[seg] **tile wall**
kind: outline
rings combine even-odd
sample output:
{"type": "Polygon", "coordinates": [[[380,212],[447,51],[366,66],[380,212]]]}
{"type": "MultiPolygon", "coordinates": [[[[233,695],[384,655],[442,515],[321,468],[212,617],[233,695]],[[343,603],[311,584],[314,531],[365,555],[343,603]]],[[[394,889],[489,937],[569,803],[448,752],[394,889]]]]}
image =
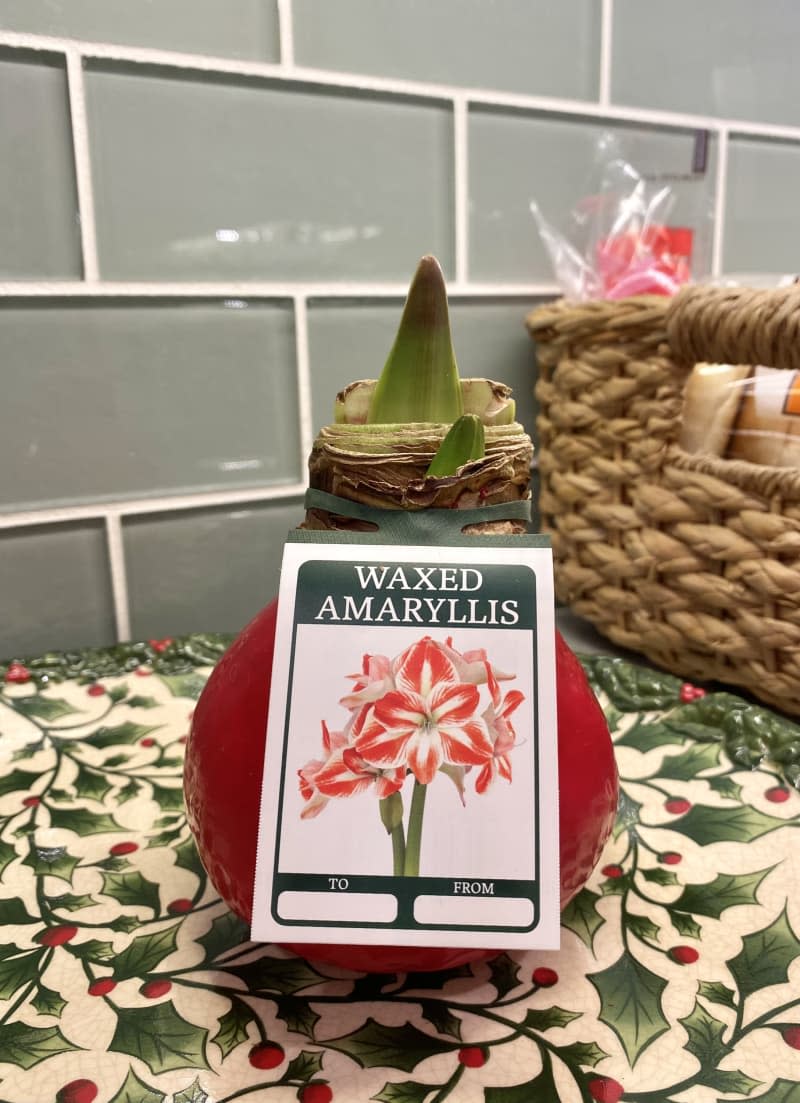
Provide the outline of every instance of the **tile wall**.
{"type": "Polygon", "coordinates": [[[532,197],[556,221],[587,190],[598,141],[605,134],[638,166],[690,178],[678,208],[706,226],[702,265],[710,271],[787,271],[797,267],[800,87],[795,47],[800,9],[794,0],[674,0],[669,6],[630,0],[133,0],[0,0],[0,656],[200,630],[237,630],[275,591],[281,537],[299,516],[306,452],[344,382],[377,373],[388,351],[408,278],[422,252],[436,252],[450,281],[454,336],[462,374],[489,374],[516,387],[522,421],[533,428],[533,360],[522,322],[528,309],[558,289],[528,211],[532,197]],[[703,171],[692,172],[699,130],[709,139],[703,171]]]}

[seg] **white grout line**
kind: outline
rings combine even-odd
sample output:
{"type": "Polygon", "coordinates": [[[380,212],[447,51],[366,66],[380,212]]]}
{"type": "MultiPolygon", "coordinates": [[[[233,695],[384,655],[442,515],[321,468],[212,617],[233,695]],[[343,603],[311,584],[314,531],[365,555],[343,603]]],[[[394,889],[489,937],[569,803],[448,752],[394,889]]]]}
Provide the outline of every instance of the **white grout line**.
{"type": "Polygon", "coordinates": [[[599,84],[598,100],[601,106],[608,106],[611,100],[612,61],[613,53],[613,0],[602,0],[601,9],[599,84]]]}
{"type": "Polygon", "coordinates": [[[727,130],[723,128],[718,135],[717,161],[714,202],[711,274],[716,277],[722,274],[724,258],[723,252],[726,211],[729,143],[729,135],[727,130]]]}
{"type": "Polygon", "coordinates": [[[513,93],[487,89],[348,73],[297,66],[288,69],[280,64],[243,61],[209,56],[0,31],[0,45],[50,52],[62,52],[76,47],[84,58],[157,66],[190,72],[212,72],[224,75],[259,78],[280,83],[308,83],[356,91],[452,102],[459,96],[476,105],[641,123],[668,128],[719,130],[723,128],[745,135],[800,141],[800,127],[763,123],[706,115],[543,96],[513,93]]]}
{"type": "MultiPolygon", "coordinates": [[[[295,282],[181,283],[128,282],[103,281],[93,285],[82,282],[58,281],[0,282],[0,297],[41,298],[91,298],[228,299],[234,300],[251,299],[288,300],[298,296],[317,299],[362,299],[405,298],[408,291],[408,282],[386,283],[299,283],[295,282]]],[[[560,288],[554,283],[504,283],[474,282],[457,279],[448,283],[449,297],[537,297],[557,294],[560,288]]]]}
{"type": "Polygon", "coordinates": [[[454,193],[454,223],[455,273],[456,283],[468,283],[469,259],[469,209],[468,198],[469,190],[468,175],[469,171],[468,152],[468,105],[465,97],[461,96],[454,99],[453,108],[454,193]]]}
{"type": "Polygon", "coordinates": [[[99,270],[93,190],[89,144],[88,126],[82,56],[77,49],[71,47],[66,50],[66,67],[69,105],[72,127],[73,144],[84,275],[86,282],[93,283],[99,279],[99,270]]]}
{"type": "Polygon", "coordinates": [[[314,431],[313,422],[311,393],[312,393],[309,349],[307,304],[303,295],[297,295],[294,302],[296,363],[297,381],[298,409],[300,431],[299,435],[300,469],[304,471],[312,448],[314,431]]]}
{"type": "Polygon", "coordinates": [[[49,507],[0,514],[0,530],[33,525],[43,525],[74,521],[104,519],[116,516],[120,518],[131,516],[157,514],[166,512],[196,510],[235,504],[253,504],[304,496],[306,488],[305,481],[276,487],[254,487],[169,496],[127,500],[119,500],[83,505],[49,507]]]}
{"type": "Polygon", "coordinates": [[[292,8],[292,0],[277,0],[281,65],[286,71],[291,71],[294,66],[294,26],[292,8]]]}
{"type": "Polygon", "coordinates": [[[120,517],[116,514],[107,514],[105,518],[107,552],[109,564],[115,620],[117,640],[122,641],[130,639],[130,620],[123,536],[120,517]]]}

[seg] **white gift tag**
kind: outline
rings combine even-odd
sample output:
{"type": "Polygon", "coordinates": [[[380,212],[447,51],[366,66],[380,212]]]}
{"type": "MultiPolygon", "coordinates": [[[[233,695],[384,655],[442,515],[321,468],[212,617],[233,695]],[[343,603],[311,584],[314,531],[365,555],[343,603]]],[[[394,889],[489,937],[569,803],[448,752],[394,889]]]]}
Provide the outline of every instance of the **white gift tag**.
{"type": "Polygon", "coordinates": [[[290,535],[283,558],[263,782],[252,927],[253,940],[386,945],[552,949],[559,946],[558,790],[552,556],[547,538],[525,536],[434,547],[363,542],[332,533],[304,532],[290,535]]]}

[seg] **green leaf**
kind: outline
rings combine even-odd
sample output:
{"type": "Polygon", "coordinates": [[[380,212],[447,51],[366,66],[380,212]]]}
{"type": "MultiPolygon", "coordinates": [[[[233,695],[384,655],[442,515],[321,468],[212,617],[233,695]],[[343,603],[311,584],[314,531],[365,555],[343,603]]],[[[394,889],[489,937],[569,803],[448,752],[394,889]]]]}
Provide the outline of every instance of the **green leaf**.
{"type": "Polygon", "coordinates": [[[118,1008],[116,1029],[108,1048],[112,1052],[123,1053],[142,1060],[152,1072],[156,1074],[170,1070],[188,1068],[193,1070],[209,1067],[206,1058],[206,1047],[208,1031],[185,1020],[178,1014],[171,1002],[163,1002],[147,1008],[118,1008]]]}
{"type": "Polygon", "coordinates": [[[66,893],[58,896],[50,897],[48,900],[50,907],[57,910],[76,911],[86,907],[93,906],[97,903],[92,896],[85,894],[79,895],[66,893]]]}
{"type": "Polygon", "coordinates": [[[302,1034],[314,1041],[314,1028],[320,1017],[310,1006],[307,1000],[292,996],[281,996],[276,1001],[276,1014],[278,1018],[285,1022],[289,1031],[302,1034]]]}
{"type": "Polygon", "coordinates": [[[591,951],[596,933],[606,920],[599,914],[596,905],[600,899],[600,895],[588,889],[583,889],[578,893],[561,913],[561,923],[575,933],[591,951]]]}
{"type": "Polygon", "coordinates": [[[248,929],[247,924],[232,912],[226,912],[213,920],[210,928],[204,935],[197,939],[198,944],[205,950],[205,961],[213,961],[222,954],[238,947],[248,941],[248,929]]]}
{"type": "Polygon", "coordinates": [[[693,1009],[689,1016],[678,1020],[687,1032],[688,1038],[684,1048],[699,1060],[702,1066],[715,1067],[733,1048],[721,1040],[726,1028],[726,1024],[712,1016],[702,1005],[695,1001],[693,1009]]]}
{"type": "MultiPolygon", "coordinates": [[[[800,1103],[800,1082],[778,1078],[768,1091],[754,1098],[752,1103],[800,1103]]],[[[718,1103],[729,1103],[729,1101],[718,1101],[718,1103]]]]}
{"type": "Polygon", "coordinates": [[[698,995],[703,997],[711,1002],[720,1004],[728,1007],[732,1009],[736,1008],[735,992],[720,982],[713,982],[701,981],[698,990],[698,995]]]}
{"type": "Polygon", "coordinates": [[[113,786],[106,775],[79,762],[77,774],[73,783],[77,796],[101,801],[113,786]]]}
{"type": "Polygon", "coordinates": [[[16,848],[12,844],[0,839],[0,876],[6,868],[17,856],[16,848]]]}
{"type": "Polygon", "coordinates": [[[700,926],[690,915],[674,910],[672,905],[669,909],[669,913],[671,921],[678,933],[685,937],[700,939],[702,935],[702,930],[700,926]]]}
{"type": "Polygon", "coordinates": [[[149,837],[147,845],[148,849],[160,848],[169,846],[171,847],[174,842],[180,835],[182,831],[182,825],[177,825],[174,830],[164,831],[156,835],[149,837]]]}
{"type": "Polygon", "coordinates": [[[788,978],[788,967],[800,954],[800,942],[788,922],[787,908],[766,928],[744,936],[742,940],[742,948],[738,955],[726,962],[738,987],[741,1000],[762,988],[786,982],[788,978]]]}
{"type": "Polygon", "coordinates": [[[126,685],[123,684],[106,690],[110,699],[114,704],[118,703],[126,698],[128,693],[128,689],[126,685]]]}
{"type": "Polygon", "coordinates": [[[729,874],[720,874],[711,882],[686,885],[680,896],[673,906],[683,911],[719,919],[723,911],[734,906],[756,904],[756,892],[761,883],[774,867],[766,869],[750,873],[737,875],[729,874]]]}
{"type": "Polygon", "coordinates": [[[210,1097],[200,1084],[198,1076],[192,1083],[182,1090],[175,1092],[173,1099],[173,1103],[208,1103],[210,1097]]]}
{"type": "Polygon", "coordinates": [[[679,883],[677,876],[673,871],[667,870],[660,868],[647,869],[641,871],[644,878],[649,882],[657,884],[661,886],[671,886],[679,883]]]}
{"type": "Polygon", "coordinates": [[[67,1005],[67,1001],[63,999],[59,993],[40,984],[31,1002],[38,1013],[60,1017],[63,1010],[67,1005]]]}
{"type": "Polygon", "coordinates": [[[680,754],[665,756],[659,769],[659,774],[661,778],[687,781],[692,780],[704,771],[718,766],[721,750],[720,744],[707,743],[693,745],[680,754]]]}
{"type": "Polygon", "coordinates": [[[22,899],[17,897],[0,898],[0,926],[4,927],[8,926],[39,922],[39,920],[29,914],[22,899]]]}
{"type": "Polygon", "coordinates": [[[0,1053],[4,1054],[4,1060],[26,1070],[54,1055],[79,1049],[65,1038],[58,1028],[54,1026],[42,1028],[29,1026],[19,1022],[0,1025],[0,1053]]]}
{"type": "Polygon", "coordinates": [[[159,707],[159,703],[153,696],[135,695],[127,699],[126,703],[129,707],[149,709],[159,707]]]}
{"type": "Polygon", "coordinates": [[[180,924],[175,924],[159,931],[150,933],[134,938],[122,952],[117,955],[114,964],[114,976],[117,980],[143,976],[153,971],[166,958],[175,951],[177,932],[180,924]]]}
{"type": "Polygon", "coordinates": [[[434,1085],[411,1081],[394,1083],[386,1082],[381,1091],[370,1098],[381,1103],[423,1103],[430,1094],[437,1089],[439,1085],[434,1085]]]}
{"type": "Polygon", "coordinates": [[[667,982],[626,952],[613,964],[601,972],[589,975],[589,979],[598,991],[601,1001],[600,1018],[619,1036],[630,1064],[634,1066],[642,1052],[657,1038],[670,1028],[662,1010],[661,997],[667,982]]]}
{"type": "Polygon", "coordinates": [[[130,1067],[125,1080],[109,1103],[164,1103],[167,1097],[164,1093],[144,1083],[130,1067]]]}
{"type": "Polygon", "coordinates": [[[291,994],[321,982],[326,979],[301,958],[280,958],[265,956],[255,961],[233,967],[226,970],[244,981],[250,992],[255,993],[259,991],[278,992],[282,994],[291,994]]]}
{"type": "Polygon", "coordinates": [[[312,1079],[322,1071],[322,1056],[319,1052],[304,1050],[290,1061],[282,1078],[285,1081],[300,1080],[306,1082],[312,1079]]]}
{"type": "Polygon", "coordinates": [[[80,836],[114,832],[118,832],[121,826],[107,813],[95,813],[83,808],[59,808],[50,810],[51,827],[64,829],[76,832],[80,836]]]}
{"type": "Polygon", "coordinates": [[[103,893],[116,899],[120,904],[139,907],[143,906],[151,909],[155,915],[159,914],[160,906],[159,888],[157,884],[144,878],[137,870],[129,872],[111,872],[103,874],[103,893]]]}
{"type": "Polygon", "coordinates": [[[62,699],[37,695],[15,698],[13,707],[23,715],[49,722],[68,715],[74,715],[79,711],[62,699]]]}
{"type": "Polygon", "coordinates": [[[594,1067],[602,1060],[610,1055],[604,1051],[595,1042],[583,1042],[579,1041],[569,1045],[559,1047],[559,1056],[566,1062],[574,1066],[585,1066],[594,1067]]]}
{"type": "Polygon", "coordinates": [[[461,1039],[461,1031],[462,1021],[452,1013],[444,1002],[437,1000],[421,1000],[420,1004],[423,1018],[430,1023],[438,1033],[461,1039]]]}
{"type": "Polygon", "coordinates": [[[30,788],[40,777],[40,773],[16,769],[0,776],[0,797],[16,792],[28,792],[30,788]]]}
{"type": "Polygon", "coordinates": [[[154,782],[151,782],[152,795],[163,811],[169,811],[182,812],[184,808],[184,802],[183,789],[181,785],[170,787],[160,785],[154,782]]]}
{"type": "Polygon", "coordinates": [[[440,478],[455,475],[460,468],[471,461],[485,458],[485,433],[483,424],[477,414],[465,414],[455,420],[439,446],[426,472],[426,477],[440,478]]]}
{"type": "Polygon", "coordinates": [[[641,915],[627,914],[624,921],[629,931],[642,941],[647,942],[648,940],[657,941],[660,933],[660,929],[650,918],[641,915]]]}
{"type": "Polygon", "coordinates": [[[129,750],[124,751],[124,752],[110,756],[103,761],[103,767],[108,769],[124,766],[130,762],[131,751],[129,750]]]}
{"type": "Polygon", "coordinates": [[[142,925],[140,920],[134,917],[120,915],[108,923],[108,928],[116,932],[129,933],[136,929],[142,925]]]}
{"type": "Polygon", "coordinates": [[[654,748],[664,745],[674,745],[683,742],[683,736],[673,731],[669,725],[662,722],[648,723],[641,721],[636,721],[624,734],[615,739],[615,745],[629,747],[645,753],[654,748]]]}
{"type": "Polygon", "coordinates": [[[748,842],[787,824],[786,820],[767,815],[750,806],[743,806],[727,808],[694,805],[687,813],[666,826],[671,830],[684,834],[700,845],[704,846],[723,841],[738,842],[748,842]]]}
{"type": "Polygon", "coordinates": [[[257,1020],[255,1014],[245,1001],[233,997],[229,1010],[219,1019],[217,1032],[210,1040],[219,1046],[223,1060],[237,1047],[248,1039],[248,1026],[257,1020]]]}
{"type": "Polygon", "coordinates": [[[326,1046],[348,1055],[363,1068],[388,1067],[410,1072],[420,1063],[430,1057],[449,1052],[459,1048],[458,1043],[448,1043],[420,1031],[412,1024],[407,1022],[401,1026],[387,1026],[369,1018],[361,1028],[342,1036],[326,1040],[326,1046]]]}
{"type": "Polygon", "coordinates": [[[490,982],[496,989],[499,997],[503,997],[519,985],[519,965],[510,957],[504,953],[493,959],[489,962],[490,982]]]}
{"type": "Polygon", "coordinates": [[[639,823],[639,818],[642,805],[627,794],[624,789],[620,788],[619,793],[619,799],[616,819],[613,831],[614,838],[618,838],[625,830],[635,830],[639,823]]]}
{"type": "Polygon", "coordinates": [[[582,1016],[582,1013],[568,1011],[560,1007],[556,1006],[544,1009],[528,1009],[523,1022],[523,1026],[540,1031],[545,1031],[552,1028],[563,1027],[582,1016]]]}
{"type": "Polygon", "coordinates": [[[119,805],[123,804],[137,796],[141,790],[142,786],[135,779],[131,779],[120,789],[116,795],[116,803],[119,805]]]}
{"type": "Polygon", "coordinates": [[[49,847],[36,846],[24,860],[22,864],[31,867],[36,876],[54,876],[71,883],[73,872],[80,859],[69,854],[65,846],[49,847]]]}
{"type": "Polygon", "coordinates": [[[617,659],[600,656],[594,656],[584,660],[584,664],[593,681],[606,694],[613,705],[622,712],[657,710],[668,708],[678,700],[681,682],[678,678],[617,659]]]}
{"type": "Polygon", "coordinates": [[[176,866],[188,870],[201,876],[205,874],[196,846],[192,837],[187,838],[187,839],[175,846],[174,850],[176,866]]]}
{"type": "Polygon", "coordinates": [[[727,774],[723,774],[706,779],[711,789],[719,794],[722,798],[741,801],[742,787],[738,784],[727,774]]]}
{"type": "Polygon", "coordinates": [[[484,1092],[484,1103],[556,1103],[560,1096],[553,1077],[551,1066],[549,1060],[544,1063],[543,1071],[535,1078],[525,1083],[509,1087],[485,1087],[484,1092]]]}
{"type": "Polygon", "coordinates": [[[44,950],[38,949],[17,956],[8,958],[0,963],[0,999],[5,1000],[12,998],[19,989],[35,980],[39,974],[39,966],[44,950]]]}
{"type": "Polygon", "coordinates": [[[82,943],[76,944],[72,943],[72,953],[84,960],[106,964],[115,958],[116,953],[112,942],[92,939],[82,943]]]}
{"type": "Polygon", "coordinates": [[[160,727],[160,725],[148,726],[129,721],[112,727],[100,727],[87,738],[87,742],[96,747],[106,748],[123,744],[131,745],[137,743],[143,738],[160,727]]]}
{"type": "Polygon", "coordinates": [[[204,688],[206,680],[202,675],[194,673],[173,675],[159,675],[160,679],[167,687],[174,697],[186,698],[197,700],[204,688]]]}
{"type": "Polygon", "coordinates": [[[705,1086],[726,1093],[733,1093],[748,1095],[757,1087],[761,1086],[763,1082],[754,1079],[739,1070],[729,1070],[711,1069],[700,1074],[699,1082],[705,1086]]]}

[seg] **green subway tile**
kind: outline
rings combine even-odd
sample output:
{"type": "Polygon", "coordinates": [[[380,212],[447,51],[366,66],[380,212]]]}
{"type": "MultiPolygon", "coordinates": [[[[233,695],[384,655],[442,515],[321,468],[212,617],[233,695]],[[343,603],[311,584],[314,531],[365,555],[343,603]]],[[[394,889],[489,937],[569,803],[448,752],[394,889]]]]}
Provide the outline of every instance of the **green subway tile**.
{"type": "Polygon", "coordinates": [[[65,68],[47,54],[37,57],[26,51],[0,50],[0,277],[4,280],[80,278],[82,272],[77,204],[65,68]]]}
{"type": "MultiPolygon", "coordinates": [[[[374,378],[380,373],[394,338],[402,307],[402,302],[316,300],[311,302],[308,316],[312,390],[312,414],[315,431],[332,420],[334,397],[347,383],[360,378],[374,378]]],[[[533,346],[524,328],[524,316],[536,304],[523,300],[452,299],[450,303],[451,327],[460,374],[464,377],[486,376],[512,385],[517,403],[518,417],[530,432],[533,427],[533,401],[534,367],[533,346]]]]}
{"type": "Polygon", "coordinates": [[[768,141],[734,136],[729,145],[727,196],[724,241],[724,270],[730,272],[758,272],[795,273],[800,269],[797,245],[797,198],[800,187],[800,144],[768,141]]]}
{"type": "Polygon", "coordinates": [[[7,658],[28,656],[50,650],[111,644],[114,639],[113,607],[103,525],[99,522],[82,522],[48,526],[37,526],[0,530],[0,656],[7,658]]]}
{"type": "Polygon", "coordinates": [[[445,267],[452,267],[452,116],[449,107],[439,103],[320,91],[301,86],[97,69],[86,73],[101,271],[108,278],[404,279],[420,253],[436,251],[445,267]]]}
{"type": "Polygon", "coordinates": [[[295,54],[299,64],[323,68],[505,91],[586,99],[596,99],[599,76],[600,5],[594,0],[462,0],[413,0],[402,3],[391,0],[293,0],[295,54]]]}
{"type": "Polygon", "coordinates": [[[689,225],[695,228],[695,270],[700,277],[709,271],[714,189],[714,142],[709,140],[705,173],[692,173],[697,141],[704,137],[693,131],[597,122],[535,113],[472,110],[469,131],[470,169],[470,275],[488,281],[555,281],[554,271],[529,209],[534,199],[547,220],[558,229],[569,228],[571,211],[576,204],[609,189],[604,188],[599,153],[600,143],[605,147],[604,159],[627,162],[651,181],[653,193],[666,184],[674,190],[675,202],[668,219],[672,225],[689,225]]]}
{"type": "Polygon", "coordinates": [[[284,541],[288,532],[304,519],[301,501],[289,503],[269,503],[129,518],[123,526],[133,638],[153,638],[197,631],[236,632],[276,595],[284,541]]]}
{"type": "Polygon", "coordinates": [[[0,331],[5,387],[13,394],[14,418],[7,417],[0,438],[0,509],[291,482],[301,477],[292,310],[287,304],[232,300],[222,302],[28,301],[0,303],[0,331]]]}
{"type": "Polygon", "coordinates": [[[712,114],[734,119],[800,125],[800,71],[797,64],[797,40],[800,33],[800,7],[795,0],[717,0],[674,0],[668,5],[654,5],[635,0],[617,0],[614,6],[612,99],[618,103],[699,114],[712,114]]]}
{"type": "Polygon", "coordinates": [[[0,6],[0,29],[82,39],[94,42],[103,42],[236,58],[269,61],[279,61],[277,0],[157,0],[157,4],[133,0],[4,0],[0,6]]]}

